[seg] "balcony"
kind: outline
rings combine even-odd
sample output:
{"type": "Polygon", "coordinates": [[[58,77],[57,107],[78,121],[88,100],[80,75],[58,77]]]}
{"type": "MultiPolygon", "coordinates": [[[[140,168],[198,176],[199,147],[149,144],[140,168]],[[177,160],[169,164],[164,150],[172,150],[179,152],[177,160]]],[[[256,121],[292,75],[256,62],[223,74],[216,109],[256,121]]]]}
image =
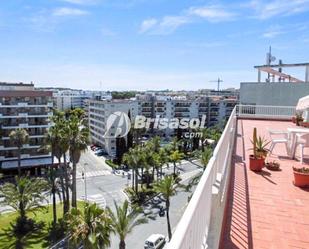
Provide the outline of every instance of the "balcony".
{"type": "MultiPolygon", "coordinates": [[[[233,111],[211,159],[183,215],[174,232],[172,239],[166,247],[167,249],[209,248],[213,249],[220,248],[251,248],[309,248],[309,217],[308,212],[309,200],[308,189],[301,189],[294,186],[292,166],[301,166],[299,160],[293,160],[288,157],[284,145],[278,144],[268,160],[271,161],[275,160],[280,163],[281,171],[272,171],[265,169],[260,173],[250,172],[248,158],[250,154],[252,131],[257,126],[258,134],[270,140],[267,129],[285,130],[289,127],[295,126],[289,119],[295,114],[295,107],[247,106],[236,106],[233,111]]],[[[305,155],[309,155],[309,150],[305,149],[305,155]]],[[[305,163],[309,163],[308,158],[305,163]]]]}

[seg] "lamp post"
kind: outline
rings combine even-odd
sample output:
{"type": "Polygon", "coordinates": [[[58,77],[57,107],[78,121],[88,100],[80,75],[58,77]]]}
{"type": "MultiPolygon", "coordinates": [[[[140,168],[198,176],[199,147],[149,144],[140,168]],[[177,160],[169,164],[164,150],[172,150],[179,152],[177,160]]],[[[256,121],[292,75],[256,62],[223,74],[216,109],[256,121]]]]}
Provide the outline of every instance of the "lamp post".
{"type": "Polygon", "coordinates": [[[83,170],[82,175],[84,180],[85,190],[85,200],[87,203],[87,181],[86,170],[86,166],[88,166],[88,163],[84,163],[84,172],[83,170]]]}

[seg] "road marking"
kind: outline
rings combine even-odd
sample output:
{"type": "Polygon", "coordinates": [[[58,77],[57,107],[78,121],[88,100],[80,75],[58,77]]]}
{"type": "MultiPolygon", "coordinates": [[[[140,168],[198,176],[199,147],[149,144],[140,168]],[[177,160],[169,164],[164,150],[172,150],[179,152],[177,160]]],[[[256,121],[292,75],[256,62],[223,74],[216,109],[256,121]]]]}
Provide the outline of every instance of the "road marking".
{"type": "MultiPolygon", "coordinates": [[[[89,178],[99,176],[111,175],[111,172],[107,170],[96,170],[98,171],[94,171],[86,172],[86,177],[89,178]]],[[[82,176],[82,172],[77,172],[76,178],[78,179],[82,179],[83,178],[82,176]]]]}

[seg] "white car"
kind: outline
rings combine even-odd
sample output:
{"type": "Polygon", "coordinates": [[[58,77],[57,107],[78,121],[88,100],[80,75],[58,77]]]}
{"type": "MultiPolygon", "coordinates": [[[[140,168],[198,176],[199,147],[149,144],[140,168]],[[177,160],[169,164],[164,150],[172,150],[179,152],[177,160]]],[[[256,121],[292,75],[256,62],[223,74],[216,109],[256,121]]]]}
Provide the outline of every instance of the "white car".
{"type": "Polygon", "coordinates": [[[161,234],[153,234],[145,241],[144,248],[145,249],[158,249],[162,248],[165,243],[165,236],[161,234]]]}

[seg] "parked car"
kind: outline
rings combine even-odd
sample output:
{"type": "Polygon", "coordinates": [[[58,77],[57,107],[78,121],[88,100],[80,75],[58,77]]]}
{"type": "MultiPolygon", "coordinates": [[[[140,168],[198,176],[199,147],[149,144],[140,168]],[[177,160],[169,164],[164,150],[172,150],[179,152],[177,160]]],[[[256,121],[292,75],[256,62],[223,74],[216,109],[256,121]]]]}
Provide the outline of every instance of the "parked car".
{"type": "Polygon", "coordinates": [[[145,249],[158,249],[162,248],[165,243],[165,236],[161,234],[152,234],[152,235],[148,237],[149,238],[145,241],[144,248],[145,249]]]}
{"type": "Polygon", "coordinates": [[[100,150],[94,153],[98,156],[101,156],[108,155],[104,150],[100,150]]]}

